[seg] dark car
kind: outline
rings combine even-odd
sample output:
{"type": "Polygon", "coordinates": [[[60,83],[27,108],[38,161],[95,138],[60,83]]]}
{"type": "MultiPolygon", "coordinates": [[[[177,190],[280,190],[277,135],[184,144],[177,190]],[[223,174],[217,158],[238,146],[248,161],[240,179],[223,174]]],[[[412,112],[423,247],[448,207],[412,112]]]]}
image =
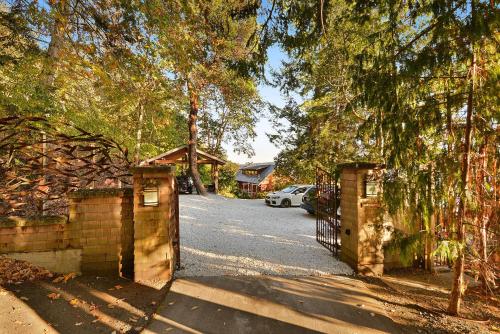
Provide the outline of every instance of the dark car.
{"type": "Polygon", "coordinates": [[[304,209],[310,214],[314,215],[315,214],[316,206],[316,187],[311,187],[311,188],[307,190],[302,199],[302,203],[301,203],[300,207],[304,209]]]}
{"type": "MultiPolygon", "coordinates": [[[[317,194],[316,187],[313,187],[307,191],[303,196],[302,201],[301,208],[305,209],[309,213],[313,215],[316,214],[317,204],[317,194]]],[[[335,196],[333,190],[331,191],[324,191],[320,196],[321,201],[323,208],[325,206],[326,214],[330,214],[329,210],[334,207],[333,201],[335,196]]],[[[336,198],[337,218],[340,218],[340,191],[338,191],[336,198]]]]}
{"type": "Polygon", "coordinates": [[[187,194],[192,194],[193,190],[193,182],[191,177],[189,176],[183,175],[179,175],[181,176],[177,176],[177,181],[179,192],[180,193],[185,193],[183,194],[189,193],[187,194]]]}

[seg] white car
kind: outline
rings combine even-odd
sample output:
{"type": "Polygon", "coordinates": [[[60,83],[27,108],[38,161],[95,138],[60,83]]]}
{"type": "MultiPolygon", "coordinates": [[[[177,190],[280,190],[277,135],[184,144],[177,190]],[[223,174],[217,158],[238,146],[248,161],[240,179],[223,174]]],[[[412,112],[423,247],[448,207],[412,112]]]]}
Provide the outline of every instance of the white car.
{"type": "Polygon", "coordinates": [[[302,202],[302,198],[306,191],[314,185],[292,185],[282,190],[277,192],[273,192],[268,194],[265,199],[265,203],[271,206],[279,206],[284,207],[299,206],[302,202]]]}

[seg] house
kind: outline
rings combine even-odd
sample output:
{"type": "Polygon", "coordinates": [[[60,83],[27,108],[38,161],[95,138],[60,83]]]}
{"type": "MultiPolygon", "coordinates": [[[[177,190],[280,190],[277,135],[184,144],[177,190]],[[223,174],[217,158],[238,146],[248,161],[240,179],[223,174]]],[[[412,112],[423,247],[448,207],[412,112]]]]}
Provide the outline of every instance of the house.
{"type": "Polygon", "coordinates": [[[273,174],[275,167],[274,162],[268,162],[266,163],[252,163],[241,165],[237,173],[236,178],[240,191],[248,193],[251,197],[255,197],[257,193],[262,192],[269,191],[273,190],[274,185],[273,174]]]}

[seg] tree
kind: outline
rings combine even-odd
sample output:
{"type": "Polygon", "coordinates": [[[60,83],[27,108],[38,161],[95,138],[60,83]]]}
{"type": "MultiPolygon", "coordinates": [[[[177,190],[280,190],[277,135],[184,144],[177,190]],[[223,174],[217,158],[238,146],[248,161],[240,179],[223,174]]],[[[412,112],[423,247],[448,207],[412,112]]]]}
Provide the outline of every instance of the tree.
{"type": "Polygon", "coordinates": [[[278,40],[291,59],[284,63],[282,71],[275,76],[275,82],[289,98],[287,105],[283,108],[270,107],[274,118],[274,127],[278,133],[270,135],[270,139],[278,146],[283,148],[277,159],[277,169],[299,182],[311,182],[314,178],[316,166],[320,165],[330,170],[334,170],[337,164],[341,162],[371,159],[381,159],[379,152],[372,148],[371,137],[362,132],[358,132],[358,128],[369,120],[371,113],[363,104],[358,103],[359,92],[352,86],[353,78],[351,68],[355,63],[357,55],[367,43],[367,33],[370,24],[356,24],[350,16],[351,7],[344,1],[317,2],[308,3],[296,2],[285,2],[280,5],[280,14],[277,19],[276,32],[278,40]],[[299,106],[292,97],[295,92],[306,100],[299,106]]]}
{"type": "MultiPolygon", "coordinates": [[[[201,100],[202,106],[199,118],[200,133],[200,141],[209,153],[219,155],[224,155],[222,144],[231,142],[235,151],[239,153],[243,153],[250,156],[254,153],[250,142],[256,135],[254,129],[257,119],[257,115],[261,112],[262,104],[259,96],[255,88],[251,89],[237,89],[232,95],[226,94],[224,97],[216,87],[212,87],[211,89],[207,89],[201,100]]],[[[247,84],[243,80],[242,85],[247,84]]]]}
{"type": "Polygon", "coordinates": [[[157,63],[150,38],[143,29],[144,17],[137,2],[79,1],[62,1],[29,3],[24,1],[13,1],[2,16],[2,28],[9,32],[6,36],[10,46],[2,50],[9,51],[10,57],[5,56],[5,62],[0,64],[0,88],[0,113],[7,115],[31,115],[46,116],[57,122],[68,122],[94,133],[99,133],[118,141],[134,153],[136,163],[146,155],[154,155],[182,144],[185,140],[187,132],[178,132],[178,124],[186,120],[179,111],[186,102],[179,98],[178,89],[172,80],[164,75],[157,63]]]}
{"type": "MultiPolygon", "coordinates": [[[[202,184],[198,170],[196,148],[198,144],[198,132],[197,123],[203,97],[215,92],[224,109],[235,110],[236,96],[255,96],[255,80],[260,71],[260,66],[265,60],[265,50],[257,32],[259,28],[257,23],[258,1],[173,1],[169,2],[151,1],[146,2],[145,10],[147,14],[149,31],[157,40],[157,50],[166,72],[179,81],[183,93],[189,102],[188,130],[189,130],[188,152],[189,169],[198,192],[205,196],[206,191],[202,184]]],[[[253,121],[253,116],[246,120],[253,121]]]]}
{"type": "MultiPolygon", "coordinates": [[[[470,236],[477,239],[473,226],[485,218],[478,216],[477,204],[485,200],[472,191],[475,181],[481,189],[493,180],[487,178],[475,180],[470,177],[471,163],[491,134],[497,131],[499,116],[495,111],[495,106],[487,98],[498,72],[498,57],[494,40],[495,20],[495,7],[490,3],[473,0],[469,1],[439,1],[398,3],[393,1],[357,2],[354,14],[364,19],[374,13],[385,22],[372,35],[370,44],[359,56],[356,83],[365,93],[362,100],[368,107],[379,111],[384,153],[388,168],[395,172],[386,182],[386,202],[392,210],[403,210],[412,224],[421,224],[428,234],[432,234],[431,223],[437,214],[444,216],[451,237],[445,244],[454,263],[454,278],[448,312],[455,315],[459,313],[461,300],[465,289],[464,270],[468,255],[470,263],[475,251],[465,240],[470,236]]],[[[490,173],[497,169],[493,159],[485,169],[490,173]]],[[[489,196],[497,197],[494,186],[488,189],[489,196]]]]}
{"type": "MultiPolygon", "coordinates": [[[[487,238],[495,237],[498,226],[497,212],[499,191],[497,177],[499,150],[492,142],[498,142],[498,87],[499,59],[497,50],[498,10],[492,2],[475,0],[465,1],[406,1],[347,1],[283,2],[280,6],[281,15],[277,25],[278,35],[291,60],[280,77],[286,89],[299,90],[306,101],[299,109],[292,105],[278,112],[290,119],[293,127],[300,123],[299,134],[287,152],[297,152],[295,159],[299,162],[303,152],[317,151],[320,135],[311,129],[324,128],[327,133],[325,143],[341,152],[348,144],[355,148],[353,158],[364,156],[383,160],[389,172],[384,182],[384,203],[391,213],[402,213],[407,223],[425,232],[407,238],[421,244],[423,239],[434,237],[433,221],[443,222],[439,228],[447,232],[434,251],[446,253],[454,264],[455,274],[448,312],[458,315],[464,290],[464,270],[466,266],[483,278],[483,286],[494,285],[496,275],[487,251],[487,238]],[[329,117],[342,127],[327,128],[329,117]],[[311,117],[316,114],[324,117],[311,117]]],[[[334,161],[323,160],[330,166],[334,161]]]]}

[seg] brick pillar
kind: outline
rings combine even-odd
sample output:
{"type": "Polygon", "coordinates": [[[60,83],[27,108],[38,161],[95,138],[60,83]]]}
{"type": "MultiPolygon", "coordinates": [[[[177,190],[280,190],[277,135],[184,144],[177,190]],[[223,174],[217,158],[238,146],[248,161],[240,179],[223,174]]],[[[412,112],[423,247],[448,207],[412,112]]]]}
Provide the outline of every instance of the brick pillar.
{"type": "Polygon", "coordinates": [[[340,179],[341,187],[341,244],[342,248],[341,255],[341,259],[350,265],[353,269],[362,274],[375,275],[382,275],[384,266],[384,253],[383,249],[384,233],[385,229],[384,224],[384,214],[381,210],[380,199],[376,197],[366,196],[365,187],[366,178],[380,170],[380,165],[372,163],[350,163],[339,166],[342,168],[340,179]]]}
{"type": "Polygon", "coordinates": [[[133,168],[134,190],[134,280],[147,285],[155,280],[171,280],[176,263],[174,245],[176,230],[175,226],[176,218],[175,167],[167,166],[146,166],[133,168]],[[144,195],[144,190],[156,188],[158,193],[158,204],[146,203],[153,197],[144,195]]]}

